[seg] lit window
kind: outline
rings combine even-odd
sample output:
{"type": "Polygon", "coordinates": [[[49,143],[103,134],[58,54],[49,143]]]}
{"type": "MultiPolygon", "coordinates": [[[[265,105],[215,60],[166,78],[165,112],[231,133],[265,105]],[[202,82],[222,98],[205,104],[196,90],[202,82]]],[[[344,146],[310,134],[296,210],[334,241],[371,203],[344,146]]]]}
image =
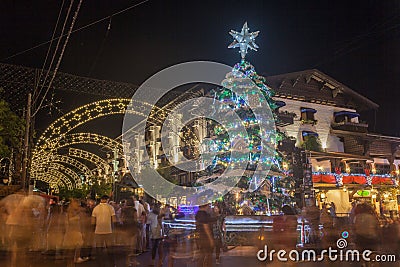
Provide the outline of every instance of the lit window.
{"type": "Polygon", "coordinates": [[[304,122],[311,122],[309,123],[315,122],[315,118],[314,115],[317,111],[315,109],[309,108],[301,108],[301,120],[304,122]]]}

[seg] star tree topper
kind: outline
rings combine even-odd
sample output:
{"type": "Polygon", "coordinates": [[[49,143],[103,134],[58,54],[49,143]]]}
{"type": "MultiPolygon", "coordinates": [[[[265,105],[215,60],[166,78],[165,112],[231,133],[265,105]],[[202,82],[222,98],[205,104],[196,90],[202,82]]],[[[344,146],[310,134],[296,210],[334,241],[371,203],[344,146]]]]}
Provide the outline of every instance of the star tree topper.
{"type": "Polygon", "coordinates": [[[253,32],[249,32],[249,29],[247,25],[247,22],[245,22],[242,28],[241,32],[239,32],[232,30],[228,33],[233,36],[234,40],[228,47],[229,48],[237,48],[239,47],[242,59],[243,61],[247,53],[248,48],[253,49],[251,50],[257,51],[257,48],[259,48],[255,43],[255,39],[258,35],[260,31],[253,32]]]}

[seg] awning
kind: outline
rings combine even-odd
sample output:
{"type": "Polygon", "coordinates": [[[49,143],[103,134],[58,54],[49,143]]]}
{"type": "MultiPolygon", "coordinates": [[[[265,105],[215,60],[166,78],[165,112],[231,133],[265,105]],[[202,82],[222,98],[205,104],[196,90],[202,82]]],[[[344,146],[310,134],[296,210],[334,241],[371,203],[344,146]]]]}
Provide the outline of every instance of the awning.
{"type": "Polygon", "coordinates": [[[307,112],[316,113],[317,111],[315,109],[311,108],[306,108],[302,107],[301,110],[301,112],[307,112]]]}
{"type": "Polygon", "coordinates": [[[275,101],[275,105],[279,108],[287,105],[286,104],[284,101],[283,101],[275,101]]]}
{"type": "Polygon", "coordinates": [[[302,135],[303,137],[308,136],[313,136],[317,137],[319,136],[318,133],[311,131],[302,131],[302,135]]]}
{"type": "Polygon", "coordinates": [[[360,117],[360,114],[356,112],[346,111],[340,111],[338,112],[334,112],[334,116],[336,117],[337,116],[341,116],[343,115],[348,117],[349,118],[360,117]]]}

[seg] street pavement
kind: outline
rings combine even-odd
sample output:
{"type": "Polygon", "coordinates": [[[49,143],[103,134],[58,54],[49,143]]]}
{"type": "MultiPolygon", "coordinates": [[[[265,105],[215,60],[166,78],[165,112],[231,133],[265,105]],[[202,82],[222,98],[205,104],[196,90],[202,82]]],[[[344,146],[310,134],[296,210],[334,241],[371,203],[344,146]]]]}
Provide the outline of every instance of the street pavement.
{"type": "MultiPolygon", "coordinates": [[[[116,249],[110,256],[99,257],[93,260],[77,264],[72,263],[69,257],[65,255],[56,259],[55,255],[43,255],[39,252],[29,252],[23,255],[19,255],[12,265],[12,254],[4,250],[0,252],[0,267],[62,267],[66,266],[89,267],[101,266],[108,267],[125,267],[129,266],[126,260],[127,253],[123,250],[116,249]]],[[[242,267],[263,266],[274,267],[287,266],[310,267],[324,266],[335,267],[359,267],[363,266],[361,262],[332,262],[326,261],[313,263],[309,262],[290,263],[286,262],[279,262],[276,260],[272,262],[261,262],[256,258],[257,249],[249,246],[243,246],[239,247],[230,247],[229,251],[225,252],[221,255],[221,265],[216,265],[215,259],[212,266],[242,267]]],[[[175,267],[196,267],[196,261],[180,259],[174,261],[173,265],[168,265],[166,258],[162,266],[175,267]]],[[[135,258],[138,267],[143,266],[149,266],[151,259],[151,252],[145,252],[135,258]]],[[[381,267],[400,267],[400,261],[392,263],[378,264],[371,264],[366,266],[381,267]]]]}

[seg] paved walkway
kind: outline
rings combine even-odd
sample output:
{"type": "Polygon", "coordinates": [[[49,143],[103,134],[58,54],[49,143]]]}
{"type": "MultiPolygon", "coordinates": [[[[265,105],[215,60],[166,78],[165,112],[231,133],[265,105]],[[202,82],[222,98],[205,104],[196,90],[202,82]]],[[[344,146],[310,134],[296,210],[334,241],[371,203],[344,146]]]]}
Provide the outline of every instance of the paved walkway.
{"type": "MultiPolygon", "coordinates": [[[[24,255],[20,255],[15,260],[15,265],[11,264],[12,260],[12,256],[11,253],[4,251],[0,251],[0,267],[62,267],[66,266],[83,267],[96,267],[100,266],[109,267],[124,267],[128,266],[126,262],[126,253],[122,250],[116,249],[114,253],[108,257],[102,257],[79,264],[74,264],[67,260],[65,255],[58,260],[54,255],[43,255],[39,252],[30,252],[24,255]]],[[[331,267],[360,267],[362,266],[360,262],[355,262],[351,263],[345,262],[329,262],[328,260],[316,263],[304,262],[297,263],[279,262],[276,260],[273,262],[259,262],[256,257],[257,249],[249,246],[244,246],[242,247],[232,247],[221,255],[221,264],[217,265],[213,261],[213,266],[242,267],[264,266],[273,267],[287,266],[310,267],[324,266],[331,267]]],[[[145,266],[149,266],[151,257],[150,251],[136,257],[136,261],[138,262],[138,267],[145,266]]],[[[172,266],[175,267],[196,267],[196,263],[190,260],[176,260],[172,266]]],[[[376,264],[372,265],[375,267],[381,266],[386,267],[396,267],[400,266],[400,262],[398,261],[394,263],[376,264]]],[[[168,266],[166,259],[163,266],[168,266]]]]}

